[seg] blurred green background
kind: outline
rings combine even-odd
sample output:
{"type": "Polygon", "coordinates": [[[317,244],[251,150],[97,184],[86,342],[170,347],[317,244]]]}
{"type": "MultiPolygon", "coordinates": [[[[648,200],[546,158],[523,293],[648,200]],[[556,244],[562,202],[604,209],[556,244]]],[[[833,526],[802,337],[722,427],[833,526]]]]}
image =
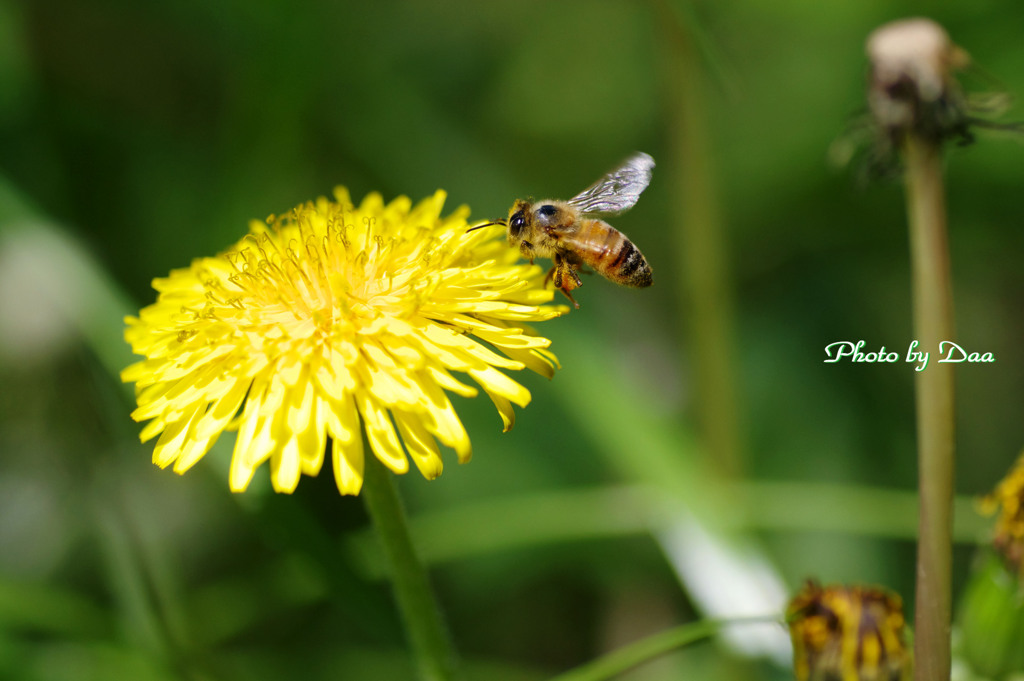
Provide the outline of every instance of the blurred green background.
{"type": "MultiPolygon", "coordinates": [[[[644,635],[707,615],[716,593],[748,599],[754,612],[778,613],[778,594],[749,599],[739,581],[694,579],[711,554],[685,530],[696,521],[714,540],[741,547],[740,568],[765,567],[788,592],[806,578],[886,584],[912,605],[916,478],[912,365],[824,364],[824,346],[843,339],[905,353],[911,337],[905,213],[899,183],[859,186],[853,171],[829,168],[826,153],[864,104],[864,38],[881,23],[922,11],[912,2],[463,2],[159,2],[40,0],[0,3],[0,677],[14,679],[392,679],[412,676],[402,633],[359,498],[340,498],[329,474],[304,479],[293,497],[273,495],[264,470],[245,495],[230,495],[225,481],[231,436],[184,478],[155,468],[132,420],[129,393],[112,373],[132,360],[121,338],[121,315],[156,299],[149,281],[236,241],[248,223],[344,185],[358,198],[370,191],[421,198],[440,187],[479,218],[503,217],[515,197],[571,197],[635,149],[658,160],[653,182],[635,209],[614,222],[647,254],[657,281],[649,291],[625,290],[593,276],[576,295],[583,309],[542,325],[564,367],[553,381],[523,375],[534,399],[507,435],[488,401],[453,398],[474,443],[475,459],[428,483],[413,472],[399,482],[470,679],[543,679],[644,635]],[[722,257],[709,289],[694,289],[686,257],[702,214],[722,257]],[[721,352],[716,365],[702,337],[721,352]]],[[[959,340],[968,351],[994,352],[996,364],[962,365],[958,372],[958,492],[986,493],[1009,467],[1022,444],[1024,248],[1020,141],[981,135],[977,144],[947,153],[951,247],[959,340]]],[[[928,10],[978,64],[962,78],[967,89],[1024,92],[1023,6],[1010,0],[930,3],[928,10]]],[[[784,638],[753,654],[717,642],[686,649],[633,672],[629,679],[786,679],[784,638]]],[[[955,578],[960,589],[984,529],[967,500],[960,508],[955,578]]]]}

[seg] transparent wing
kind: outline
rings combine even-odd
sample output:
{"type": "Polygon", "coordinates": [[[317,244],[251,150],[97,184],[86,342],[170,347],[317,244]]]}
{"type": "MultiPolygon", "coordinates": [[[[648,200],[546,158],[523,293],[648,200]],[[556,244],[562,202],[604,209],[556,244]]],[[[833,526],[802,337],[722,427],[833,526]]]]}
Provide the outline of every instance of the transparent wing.
{"type": "Polygon", "coordinates": [[[567,202],[585,213],[619,214],[634,206],[640,195],[649,184],[655,163],[652,157],[642,152],[638,152],[628,158],[618,167],[603,177],[590,187],[567,202]]]}

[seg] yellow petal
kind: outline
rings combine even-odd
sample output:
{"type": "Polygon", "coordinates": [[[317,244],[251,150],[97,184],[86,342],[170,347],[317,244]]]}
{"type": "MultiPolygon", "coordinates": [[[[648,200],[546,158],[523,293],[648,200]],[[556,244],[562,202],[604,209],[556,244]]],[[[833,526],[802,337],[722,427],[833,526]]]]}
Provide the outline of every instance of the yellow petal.
{"type": "Polygon", "coordinates": [[[153,462],[164,469],[177,458],[184,443],[194,420],[202,407],[194,407],[191,413],[168,425],[161,435],[154,449],[153,462]]]}
{"type": "Polygon", "coordinates": [[[459,371],[467,371],[472,368],[481,368],[486,364],[480,360],[468,355],[459,348],[447,347],[433,342],[422,333],[417,338],[423,353],[440,363],[448,369],[459,371]]]}
{"type": "Polygon", "coordinates": [[[233,457],[233,461],[241,461],[244,457],[243,453],[248,451],[255,436],[260,422],[260,407],[267,385],[266,381],[258,378],[252,385],[241,416],[239,420],[239,430],[236,440],[233,457]]]}
{"type": "Polygon", "coordinates": [[[129,383],[138,383],[143,380],[148,380],[152,376],[153,372],[164,364],[164,360],[143,360],[135,363],[122,370],[120,376],[122,382],[129,383]]]}
{"type": "Polygon", "coordinates": [[[248,473],[242,488],[248,483],[257,468],[274,454],[275,450],[279,448],[279,444],[274,434],[276,425],[273,418],[261,415],[258,420],[257,430],[247,450],[241,452],[241,458],[240,470],[248,473]]]}
{"type": "Polygon", "coordinates": [[[165,395],[174,385],[162,382],[140,389],[136,387],[137,394],[136,399],[138,406],[131,414],[131,418],[136,421],[142,421],[150,419],[162,414],[166,407],[167,401],[165,395]]]}
{"type": "Polygon", "coordinates": [[[330,398],[326,413],[326,420],[328,433],[332,439],[343,444],[348,444],[356,440],[361,440],[362,434],[360,420],[351,394],[344,394],[338,399],[330,398]]]}
{"type": "Polygon", "coordinates": [[[361,437],[354,439],[346,444],[336,439],[332,439],[332,459],[335,478],[339,491],[343,495],[356,495],[360,492],[363,479],[364,463],[363,443],[361,437]]]}
{"type": "Polygon", "coordinates": [[[511,357],[522,363],[525,367],[538,374],[550,379],[554,376],[555,369],[560,367],[557,358],[551,353],[546,350],[534,348],[529,349],[509,348],[503,348],[501,349],[511,357]]]}
{"type": "Polygon", "coordinates": [[[161,417],[157,417],[145,425],[140,433],[140,440],[143,444],[162,432],[166,425],[164,419],[161,417]]]}
{"type": "MultiPolygon", "coordinates": [[[[522,369],[524,367],[520,363],[497,354],[463,334],[459,333],[451,327],[443,328],[439,325],[430,325],[422,329],[422,333],[435,347],[441,346],[450,351],[456,353],[460,352],[491,365],[514,370],[522,369]]],[[[453,369],[462,370],[458,366],[453,369]]]]}
{"type": "Polygon", "coordinates": [[[408,461],[386,410],[378,404],[365,393],[360,393],[357,398],[358,407],[362,416],[371,450],[383,463],[395,473],[402,474],[408,471],[408,461]]]}
{"type": "Polygon", "coordinates": [[[347,206],[351,207],[353,203],[351,199],[350,194],[347,188],[339,185],[334,188],[333,193],[336,201],[343,207],[347,206]]]}
{"type": "MultiPolygon", "coordinates": [[[[309,428],[314,416],[313,414],[314,398],[315,397],[313,384],[308,380],[302,380],[295,384],[294,388],[287,390],[287,399],[285,408],[286,414],[285,427],[291,432],[302,432],[309,428]]],[[[304,374],[308,377],[308,370],[304,370],[304,374]]]]}
{"type": "Polygon", "coordinates": [[[425,404],[428,413],[431,418],[431,423],[426,426],[445,445],[454,448],[461,464],[468,462],[472,456],[471,442],[452,404],[445,394],[436,386],[426,385],[428,400],[425,404]]]}
{"type": "Polygon", "coordinates": [[[173,467],[174,473],[183,474],[199,461],[209,450],[219,434],[219,431],[204,437],[193,435],[184,445],[173,467]]]}
{"type": "Polygon", "coordinates": [[[393,411],[392,414],[406,448],[421,474],[428,480],[432,480],[441,474],[443,465],[437,445],[434,439],[422,424],[422,419],[417,415],[411,415],[398,411],[393,411]]]}
{"type": "Polygon", "coordinates": [[[336,350],[331,355],[329,359],[320,366],[314,376],[316,383],[324,390],[325,394],[334,399],[339,399],[342,395],[355,389],[357,384],[355,374],[349,367],[342,352],[336,350]]]}
{"type": "Polygon", "coordinates": [[[299,435],[301,469],[304,474],[312,476],[317,475],[322,467],[325,456],[327,432],[326,417],[328,409],[326,401],[317,396],[312,411],[312,416],[309,426],[299,435]]]}
{"type": "Polygon", "coordinates": [[[413,377],[421,386],[426,382],[432,381],[444,389],[455,393],[461,396],[471,398],[477,396],[478,392],[476,388],[465,384],[452,377],[444,368],[436,366],[426,366],[427,377],[422,374],[413,377]]]}
{"type": "Polygon", "coordinates": [[[196,435],[200,437],[210,437],[223,431],[228,423],[238,411],[249,389],[250,381],[244,378],[235,380],[233,385],[218,399],[213,403],[207,413],[201,418],[196,427],[196,435]]]}
{"type": "Polygon", "coordinates": [[[275,446],[275,440],[273,436],[274,414],[273,405],[281,403],[278,398],[270,398],[274,388],[267,379],[257,378],[252,388],[244,409],[230,467],[229,484],[232,491],[237,492],[244,491],[251,480],[256,468],[271,455],[275,446]]]}
{"type": "Polygon", "coordinates": [[[432,224],[439,219],[447,195],[445,191],[441,190],[437,190],[433,196],[421,200],[411,211],[409,218],[409,222],[413,224],[432,224]]]}
{"type": "Polygon", "coordinates": [[[358,366],[358,374],[368,393],[373,395],[382,403],[389,406],[402,405],[412,409],[420,400],[420,394],[408,383],[404,372],[393,370],[389,371],[386,367],[375,366],[373,362],[367,361],[358,366]]]}
{"type": "Polygon", "coordinates": [[[271,456],[271,480],[275,491],[279,493],[283,492],[290,494],[295,490],[299,481],[301,472],[300,463],[299,445],[297,437],[290,437],[275,455],[271,456]]]}
{"type": "Polygon", "coordinates": [[[470,370],[469,374],[483,387],[487,390],[501,396],[522,407],[528,406],[531,398],[529,391],[524,387],[493,367],[480,370],[470,370]]]}
{"type": "Polygon", "coordinates": [[[510,402],[506,399],[489,391],[485,391],[495,405],[498,410],[503,423],[503,432],[508,432],[515,426],[515,413],[510,402]]]}

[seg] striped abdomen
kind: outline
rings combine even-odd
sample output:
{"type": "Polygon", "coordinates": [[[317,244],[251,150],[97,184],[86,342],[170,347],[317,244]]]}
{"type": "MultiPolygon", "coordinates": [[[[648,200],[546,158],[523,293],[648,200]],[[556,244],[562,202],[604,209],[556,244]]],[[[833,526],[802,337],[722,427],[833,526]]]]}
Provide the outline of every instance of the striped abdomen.
{"type": "Polygon", "coordinates": [[[583,219],[571,239],[572,250],[582,262],[613,282],[632,287],[645,287],[652,285],[652,271],[645,258],[639,250],[625,235],[602,220],[594,219],[583,219]]]}

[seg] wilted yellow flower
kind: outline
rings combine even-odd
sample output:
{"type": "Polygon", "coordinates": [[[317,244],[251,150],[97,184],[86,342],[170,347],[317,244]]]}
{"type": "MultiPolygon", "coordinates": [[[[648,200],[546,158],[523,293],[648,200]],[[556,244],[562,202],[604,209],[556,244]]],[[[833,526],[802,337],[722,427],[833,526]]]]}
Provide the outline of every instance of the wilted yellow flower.
{"type": "Polygon", "coordinates": [[[810,579],[789,604],[787,614],[794,651],[795,676],[800,681],[897,681],[910,678],[912,656],[904,641],[905,624],[900,596],[876,588],[855,586],[823,586],[810,579]]]}
{"type": "Polygon", "coordinates": [[[1024,455],[1022,455],[1014,466],[992,493],[982,501],[982,510],[987,514],[998,512],[999,516],[997,520],[993,545],[1003,558],[1010,570],[1019,576],[1024,576],[1024,455]]]}
{"type": "Polygon", "coordinates": [[[522,263],[494,229],[467,232],[468,207],[441,217],[445,194],[440,191],[415,206],[404,196],[385,205],[379,194],[370,194],[355,208],[346,189],[338,188],[333,202],[325,198],[298,206],[285,215],[250,224],[250,233],[224,254],[200,259],[153,283],[159,299],[127,321],[125,337],[142,360],[122,371],[122,380],[136,383],[138,407],[131,416],[138,421],[149,420],[141,435],[143,442],[158,435],[153,462],[182,474],[203,457],[224,430],[238,429],[230,471],[230,489],[244,491],[258,466],[269,460],[274,489],[293,492],[302,473],[316,476],[323,463],[329,435],[336,483],[342,494],[358,494],[363,478],[363,431],[373,453],[396,474],[408,471],[407,453],[428,480],[443,470],[437,441],[454,449],[460,462],[470,460],[470,440],[445,390],[470,398],[479,392],[450,373],[464,372],[492,398],[508,431],[514,422],[513,403],[523,407],[531,400],[528,390],[501,371],[528,368],[550,378],[557,364],[547,339],[537,336],[522,323],[551,319],[568,308],[548,305],[554,292],[544,288],[540,268],[522,263]]]}

